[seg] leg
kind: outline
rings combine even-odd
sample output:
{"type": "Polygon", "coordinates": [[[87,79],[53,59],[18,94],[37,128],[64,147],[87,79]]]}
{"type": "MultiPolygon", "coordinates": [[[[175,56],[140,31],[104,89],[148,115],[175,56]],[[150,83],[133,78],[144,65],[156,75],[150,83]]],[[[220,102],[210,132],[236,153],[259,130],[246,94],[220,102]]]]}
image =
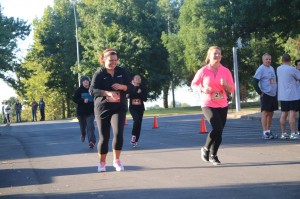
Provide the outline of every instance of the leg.
{"type": "Polygon", "coordinates": [[[87,124],[86,120],[86,116],[82,115],[78,116],[77,117],[77,118],[79,122],[80,129],[81,135],[81,141],[84,142],[86,134],[87,124]]]}
{"type": "Polygon", "coordinates": [[[111,125],[110,124],[111,117],[109,114],[107,117],[103,118],[100,117],[100,115],[95,115],[95,117],[98,129],[99,135],[99,139],[97,147],[99,156],[100,158],[100,162],[106,162],[106,158],[108,151],[108,147],[110,136],[110,129],[111,125]]]}
{"type": "Polygon", "coordinates": [[[222,135],[223,129],[226,123],[228,107],[224,108],[213,108],[205,107],[201,109],[204,115],[211,125],[212,126],[212,130],[207,137],[206,143],[205,144],[205,148],[209,150],[210,150],[212,155],[216,155],[219,147],[222,141],[222,135]]]}
{"type": "Polygon", "coordinates": [[[299,110],[298,119],[298,128],[297,129],[299,134],[300,132],[300,112],[299,110]]]}
{"type": "Polygon", "coordinates": [[[282,111],[281,114],[280,118],[280,122],[281,132],[284,133],[286,132],[286,121],[288,114],[288,112],[286,111],[282,111]]]}
{"type": "Polygon", "coordinates": [[[267,130],[270,130],[273,116],[274,112],[273,111],[271,112],[267,112],[266,121],[267,119],[266,123],[266,126],[267,130]]]}
{"type": "Polygon", "coordinates": [[[289,122],[291,133],[295,133],[296,131],[296,116],[297,112],[292,110],[290,110],[288,116],[289,114],[289,122]]]}
{"type": "Polygon", "coordinates": [[[123,171],[124,169],[124,168],[120,161],[120,157],[122,149],[123,143],[123,136],[124,126],[124,122],[126,115],[126,111],[119,111],[119,113],[114,113],[111,120],[112,128],[114,136],[112,144],[113,146],[113,152],[114,158],[113,165],[116,169],[116,171],[123,171]]]}
{"type": "Polygon", "coordinates": [[[262,111],[261,118],[261,122],[263,130],[264,131],[268,130],[267,120],[268,116],[268,112],[266,111],[262,111]]]}
{"type": "Polygon", "coordinates": [[[134,123],[133,121],[132,135],[135,136],[136,136],[136,142],[138,142],[140,136],[142,120],[144,111],[142,110],[130,109],[130,112],[132,116],[134,123]]]}
{"type": "Polygon", "coordinates": [[[86,117],[86,126],[87,124],[86,128],[88,136],[88,141],[93,143],[94,145],[96,141],[95,133],[95,129],[94,122],[95,118],[93,114],[86,117]]]}

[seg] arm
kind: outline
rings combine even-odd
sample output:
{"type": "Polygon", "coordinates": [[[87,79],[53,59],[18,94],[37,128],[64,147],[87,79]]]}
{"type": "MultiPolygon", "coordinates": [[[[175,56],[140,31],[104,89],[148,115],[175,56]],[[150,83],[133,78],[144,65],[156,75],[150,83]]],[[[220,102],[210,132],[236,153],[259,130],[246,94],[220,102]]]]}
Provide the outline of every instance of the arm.
{"type": "Polygon", "coordinates": [[[98,72],[96,72],[93,77],[91,83],[89,90],[90,95],[94,97],[94,98],[96,97],[100,97],[107,96],[107,92],[106,94],[105,90],[100,89],[97,85],[101,84],[100,80],[101,78],[101,74],[98,72]]]}
{"type": "Polygon", "coordinates": [[[256,92],[260,95],[262,95],[262,92],[258,85],[259,81],[258,79],[254,78],[252,80],[252,84],[256,92]]]}
{"type": "Polygon", "coordinates": [[[80,104],[84,103],[84,99],[81,98],[81,94],[79,90],[79,87],[74,94],[72,98],[72,99],[76,104],[80,104]]]}

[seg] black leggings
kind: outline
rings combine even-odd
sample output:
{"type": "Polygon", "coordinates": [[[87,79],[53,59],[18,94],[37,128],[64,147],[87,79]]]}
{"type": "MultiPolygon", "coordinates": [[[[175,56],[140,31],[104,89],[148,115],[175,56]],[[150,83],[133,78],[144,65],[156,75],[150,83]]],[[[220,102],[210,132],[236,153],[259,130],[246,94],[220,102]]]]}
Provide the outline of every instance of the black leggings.
{"type": "Polygon", "coordinates": [[[133,124],[132,135],[135,136],[136,136],[136,142],[138,142],[140,135],[141,130],[142,122],[144,111],[143,109],[137,109],[131,108],[130,111],[131,114],[133,119],[133,124]]]}
{"type": "Polygon", "coordinates": [[[222,141],[222,136],[223,130],[225,126],[227,118],[228,107],[222,108],[221,108],[202,107],[202,111],[205,117],[210,124],[211,124],[212,128],[211,132],[208,135],[206,141],[205,146],[209,151],[210,149],[210,154],[215,155],[217,155],[218,150],[220,145],[222,141]]]}
{"type": "Polygon", "coordinates": [[[99,134],[99,141],[97,147],[99,155],[100,154],[107,154],[108,152],[108,147],[110,136],[110,128],[112,127],[113,132],[113,136],[112,147],[115,150],[122,150],[123,143],[123,139],[124,123],[126,115],[126,111],[118,111],[120,112],[115,112],[109,113],[106,117],[102,118],[98,115],[95,116],[99,134]]]}

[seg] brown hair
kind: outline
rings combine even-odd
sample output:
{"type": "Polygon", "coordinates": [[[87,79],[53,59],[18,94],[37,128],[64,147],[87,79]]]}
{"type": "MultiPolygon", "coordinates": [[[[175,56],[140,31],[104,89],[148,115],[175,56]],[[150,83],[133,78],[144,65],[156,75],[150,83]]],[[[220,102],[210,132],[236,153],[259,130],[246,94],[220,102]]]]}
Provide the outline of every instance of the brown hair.
{"type": "Polygon", "coordinates": [[[111,49],[107,49],[103,51],[98,60],[100,64],[104,64],[105,61],[108,56],[113,55],[117,55],[117,52],[115,50],[111,49]]]}
{"type": "Polygon", "coordinates": [[[212,50],[217,49],[221,52],[221,48],[217,46],[211,46],[208,50],[207,55],[205,61],[206,64],[209,64],[210,60],[209,61],[210,54],[212,50]]]}

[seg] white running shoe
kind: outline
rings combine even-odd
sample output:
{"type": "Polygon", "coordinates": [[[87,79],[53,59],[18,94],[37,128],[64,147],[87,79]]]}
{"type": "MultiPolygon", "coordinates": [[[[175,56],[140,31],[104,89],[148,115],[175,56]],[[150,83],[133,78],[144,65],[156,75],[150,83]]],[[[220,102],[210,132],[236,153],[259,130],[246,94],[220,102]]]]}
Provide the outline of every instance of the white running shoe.
{"type": "Polygon", "coordinates": [[[119,159],[117,159],[113,161],[113,166],[115,167],[116,171],[124,171],[124,168],[119,159]]]}
{"type": "Polygon", "coordinates": [[[291,133],[290,138],[291,139],[300,139],[300,135],[296,133],[291,133]]]}
{"type": "Polygon", "coordinates": [[[105,162],[102,162],[98,163],[98,172],[106,172],[106,169],[105,162]]]}
{"type": "Polygon", "coordinates": [[[282,132],[281,139],[289,139],[290,137],[288,133],[284,132],[283,134],[282,132]]]}

